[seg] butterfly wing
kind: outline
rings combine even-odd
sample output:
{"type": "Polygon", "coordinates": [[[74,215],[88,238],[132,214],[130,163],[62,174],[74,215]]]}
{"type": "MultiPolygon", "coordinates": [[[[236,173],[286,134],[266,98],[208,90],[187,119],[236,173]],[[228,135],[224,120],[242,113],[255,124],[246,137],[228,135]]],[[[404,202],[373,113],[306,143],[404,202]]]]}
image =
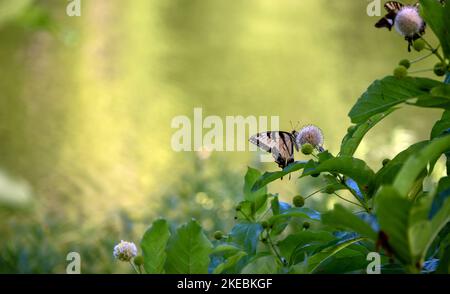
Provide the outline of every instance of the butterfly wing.
{"type": "Polygon", "coordinates": [[[384,7],[388,13],[389,13],[393,12],[398,13],[398,11],[400,11],[401,7],[402,9],[404,5],[402,3],[395,1],[389,1],[385,3],[384,7]]]}
{"type": "Polygon", "coordinates": [[[375,24],[375,27],[380,28],[387,28],[391,30],[394,24],[395,19],[398,12],[403,6],[403,4],[399,2],[395,1],[389,1],[385,3],[384,7],[388,13],[381,19],[375,24]]]}
{"type": "Polygon", "coordinates": [[[280,131],[269,131],[267,132],[259,133],[255,135],[250,137],[249,141],[257,146],[263,150],[271,153],[274,158],[276,163],[282,168],[286,167],[289,164],[294,161],[294,144],[295,144],[293,135],[291,133],[280,131]]]}

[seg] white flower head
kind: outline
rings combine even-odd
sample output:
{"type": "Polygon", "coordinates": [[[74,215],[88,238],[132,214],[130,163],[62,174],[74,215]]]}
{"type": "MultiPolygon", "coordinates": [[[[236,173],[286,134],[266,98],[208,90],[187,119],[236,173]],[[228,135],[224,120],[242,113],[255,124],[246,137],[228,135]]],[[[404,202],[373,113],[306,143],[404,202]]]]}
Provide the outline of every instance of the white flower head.
{"type": "Polygon", "coordinates": [[[417,7],[409,6],[404,6],[397,14],[395,21],[395,27],[397,31],[402,35],[406,37],[412,37],[417,34],[420,34],[423,30],[425,25],[424,21],[420,15],[417,7]]]}
{"type": "Polygon", "coordinates": [[[121,242],[114,247],[113,254],[116,259],[127,262],[129,261],[137,255],[137,249],[136,245],[132,242],[129,242],[121,240],[121,242]]]}
{"type": "Polygon", "coordinates": [[[306,125],[308,126],[304,126],[297,134],[296,137],[296,141],[299,146],[303,145],[308,143],[312,145],[313,147],[318,149],[321,150],[324,141],[324,137],[322,132],[320,128],[314,125],[306,125]]]}

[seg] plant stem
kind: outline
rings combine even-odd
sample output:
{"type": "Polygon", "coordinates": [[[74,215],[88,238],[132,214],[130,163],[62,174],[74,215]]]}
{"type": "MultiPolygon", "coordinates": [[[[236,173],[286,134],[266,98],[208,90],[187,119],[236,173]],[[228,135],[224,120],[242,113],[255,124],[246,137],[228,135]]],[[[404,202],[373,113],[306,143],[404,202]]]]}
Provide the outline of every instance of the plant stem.
{"type": "Polygon", "coordinates": [[[132,267],[137,274],[141,274],[140,273],[132,261],[130,260],[129,262],[132,267]]]}
{"type": "Polygon", "coordinates": [[[277,258],[280,262],[283,267],[285,265],[282,258],[276,249],[272,241],[270,236],[270,232],[268,231],[266,231],[267,236],[267,240],[269,244],[269,246],[275,254],[277,258]]]}
{"type": "Polygon", "coordinates": [[[343,200],[350,203],[360,207],[366,210],[367,211],[369,210],[364,206],[355,202],[349,200],[339,195],[335,192],[332,193],[335,195],[342,200],[343,200]]]}
{"type": "Polygon", "coordinates": [[[411,71],[408,73],[413,74],[417,73],[426,72],[433,71],[433,69],[423,69],[421,70],[411,71]]]}
{"type": "Polygon", "coordinates": [[[444,59],[440,54],[438,50],[439,47],[435,48],[433,48],[433,47],[425,38],[421,37],[421,38],[425,43],[428,47],[429,50],[431,50],[431,53],[435,55],[436,55],[437,58],[443,63],[445,63],[445,61],[444,59]]]}
{"type": "Polygon", "coordinates": [[[316,194],[325,190],[327,188],[322,188],[310,194],[303,199],[305,200],[316,194]]]}
{"type": "Polygon", "coordinates": [[[418,58],[411,61],[410,62],[411,64],[416,63],[425,59],[433,55],[433,52],[430,52],[430,53],[424,56],[418,58]]]}

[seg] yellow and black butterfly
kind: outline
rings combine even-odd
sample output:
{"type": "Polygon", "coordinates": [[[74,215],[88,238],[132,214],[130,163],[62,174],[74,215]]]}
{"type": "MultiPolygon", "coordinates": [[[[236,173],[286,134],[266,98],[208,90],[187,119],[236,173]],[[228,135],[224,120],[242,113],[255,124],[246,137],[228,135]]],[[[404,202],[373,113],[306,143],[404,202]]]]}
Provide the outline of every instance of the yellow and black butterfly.
{"type": "MultiPolygon", "coordinates": [[[[387,14],[375,24],[375,27],[380,28],[387,28],[391,30],[395,23],[395,19],[398,13],[405,5],[399,2],[395,1],[387,1],[384,6],[387,12],[387,14]]],[[[408,41],[408,51],[411,52],[411,47],[414,41],[418,39],[425,33],[426,23],[424,22],[423,26],[420,31],[416,34],[412,36],[406,36],[404,40],[408,41]]],[[[412,5],[418,9],[419,3],[412,5]]]]}
{"type": "Polygon", "coordinates": [[[294,162],[294,148],[299,152],[299,147],[296,141],[297,130],[296,132],[295,130],[291,132],[277,131],[270,131],[259,133],[250,137],[249,141],[265,151],[271,153],[279,167],[283,169],[291,163],[294,162]]]}

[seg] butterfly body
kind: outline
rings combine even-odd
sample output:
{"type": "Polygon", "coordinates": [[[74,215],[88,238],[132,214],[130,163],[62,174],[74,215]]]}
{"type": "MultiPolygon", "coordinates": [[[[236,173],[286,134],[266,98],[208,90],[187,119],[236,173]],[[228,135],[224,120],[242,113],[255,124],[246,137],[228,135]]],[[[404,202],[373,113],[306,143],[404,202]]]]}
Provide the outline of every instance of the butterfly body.
{"type": "Polygon", "coordinates": [[[296,141],[297,132],[295,130],[291,132],[277,131],[270,131],[259,133],[250,137],[249,141],[265,151],[271,153],[279,167],[283,169],[284,168],[294,161],[294,147],[298,152],[299,147],[296,141]]]}

